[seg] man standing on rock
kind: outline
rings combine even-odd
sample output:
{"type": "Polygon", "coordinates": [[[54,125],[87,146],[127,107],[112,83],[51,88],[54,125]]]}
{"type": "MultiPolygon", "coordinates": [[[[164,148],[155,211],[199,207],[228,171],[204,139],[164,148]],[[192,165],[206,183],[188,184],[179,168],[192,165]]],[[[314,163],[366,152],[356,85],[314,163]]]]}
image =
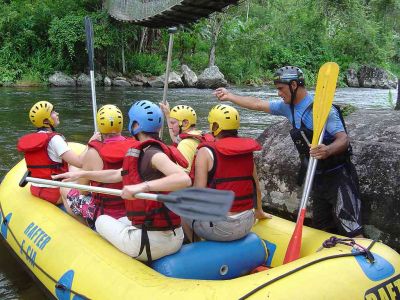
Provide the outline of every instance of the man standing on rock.
{"type": "Polygon", "coordinates": [[[328,117],[323,143],[314,148],[310,149],[310,143],[313,133],[312,110],[313,98],[306,90],[303,72],[297,67],[287,66],[277,70],[275,74],[274,83],[282,100],[266,101],[253,97],[246,97],[233,94],[223,87],[215,90],[214,95],[221,101],[229,101],[245,108],[266,112],[274,115],[285,116],[291,123],[293,127],[290,132],[291,137],[299,153],[301,164],[297,181],[299,185],[303,183],[310,155],[319,160],[317,166],[313,187],[312,197],[313,201],[313,226],[319,229],[336,232],[349,237],[361,236],[362,232],[361,217],[361,203],[359,195],[359,186],[357,173],[350,159],[352,152],[343,118],[338,108],[332,107],[328,117]]]}

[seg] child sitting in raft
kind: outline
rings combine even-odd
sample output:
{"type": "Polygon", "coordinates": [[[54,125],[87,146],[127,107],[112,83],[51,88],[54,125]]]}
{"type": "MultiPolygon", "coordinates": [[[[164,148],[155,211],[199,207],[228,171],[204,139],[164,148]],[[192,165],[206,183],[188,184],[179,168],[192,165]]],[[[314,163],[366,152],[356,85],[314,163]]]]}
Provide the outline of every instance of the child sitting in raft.
{"type": "Polygon", "coordinates": [[[179,152],[171,149],[157,138],[163,122],[163,116],[159,107],[149,101],[144,100],[134,103],[129,111],[130,120],[128,129],[140,143],[128,150],[124,159],[122,170],[84,171],[70,172],[56,176],[55,178],[68,178],[72,180],[79,178],[84,178],[101,182],[116,182],[123,181],[122,197],[125,201],[127,217],[118,220],[108,215],[102,215],[97,218],[95,225],[99,234],[110,242],[121,251],[132,257],[142,261],[150,261],[176,252],[181,248],[183,240],[183,233],[180,217],[168,209],[163,203],[149,200],[135,199],[134,195],[141,192],[168,192],[178,190],[190,186],[191,180],[182,168],[175,163],[180,162],[184,167],[188,164],[179,152]]]}
{"type": "MultiPolygon", "coordinates": [[[[19,139],[17,145],[17,149],[24,154],[27,168],[30,172],[30,176],[45,179],[52,179],[52,175],[62,173],[68,171],[68,164],[79,168],[82,167],[82,156],[78,155],[70,149],[65,139],[61,134],[57,133],[55,128],[60,124],[59,115],[54,109],[53,105],[47,101],[39,101],[32,106],[29,113],[30,120],[37,129],[35,133],[26,134],[19,139]]],[[[32,183],[30,188],[31,194],[53,204],[62,204],[62,199],[60,193],[60,188],[46,185],[32,183]]],[[[96,133],[90,140],[94,139],[98,137],[96,133]]]]}
{"type": "Polygon", "coordinates": [[[188,167],[184,169],[189,173],[192,165],[197,148],[200,142],[210,140],[211,142],[215,138],[210,134],[204,134],[199,130],[196,129],[197,117],[195,110],[191,107],[186,105],[177,105],[170,109],[167,101],[166,104],[160,103],[160,106],[167,120],[170,137],[173,143],[186,159],[188,162],[188,167]]]}
{"type": "MultiPolygon", "coordinates": [[[[88,145],[88,149],[83,157],[83,161],[82,170],[94,171],[99,170],[120,169],[127,149],[139,143],[134,139],[125,137],[121,135],[123,124],[123,114],[117,106],[108,104],[103,106],[98,110],[96,118],[99,131],[101,135],[101,140],[92,140],[88,145]]],[[[89,193],[81,192],[76,189],[61,188],[61,192],[67,212],[84,224],[86,224],[93,228],[97,217],[104,214],[119,219],[126,216],[125,203],[121,197],[108,195],[99,193],[89,193]]],[[[103,183],[84,179],[80,179],[78,183],[87,185],[98,186],[107,188],[122,189],[122,181],[114,183],[103,183]]]]}
{"type": "Polygon", "coordinates": [[[185,219],[185,224],[190,226],[196,235],[207,240],[222,241],[233,241],[244,237],[249,233],[256,219],[272,218],[272,216],[263,211],[261,205],[261,193],[258,184],[258,179],[252,153],[261,149],[260,145],[253,139],[238,137],[238,131],[240,124],[240,118],[236,109],[227,105],[216,105],[209,113],[208,120],[211,131],[215,138],[215,142],[204,142],[199,145],[194,165],[191,172],[191,177],[194,177],[194,187],[207,187],[222,190],[231,190],[235,192],[235,199],[229,214],[225,220],[216,222],[205,222],[185,219]],[[256,210],[253,209],[256,201],[256,210]]]}

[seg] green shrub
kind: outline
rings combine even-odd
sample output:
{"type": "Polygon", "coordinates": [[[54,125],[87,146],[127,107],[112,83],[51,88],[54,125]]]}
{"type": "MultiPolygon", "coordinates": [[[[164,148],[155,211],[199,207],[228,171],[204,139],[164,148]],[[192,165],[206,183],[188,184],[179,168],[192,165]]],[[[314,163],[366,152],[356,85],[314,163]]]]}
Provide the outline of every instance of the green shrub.
{"type": "Polygon", "coordinates": [[[127,66],[128,70],[134,70],[139,71],[143,73],[149,73],[155,75],[160,75],[165,73],[165,64],[162,59],[160,55],[154,54],[131,53],[126,58],[127,62],[127,66]]]}

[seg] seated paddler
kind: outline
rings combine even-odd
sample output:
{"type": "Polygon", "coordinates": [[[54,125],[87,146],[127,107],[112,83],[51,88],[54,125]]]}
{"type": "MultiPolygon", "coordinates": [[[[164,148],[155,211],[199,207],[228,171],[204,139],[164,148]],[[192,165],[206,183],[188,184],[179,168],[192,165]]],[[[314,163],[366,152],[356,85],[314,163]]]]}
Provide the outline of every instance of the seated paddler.
{"type": "Polygon", "coordinates": [[[182,167],[187,167],[187,162],[175,147],[169,147],[158,138],[163,121],[163,115],[160,108],[150,101],[144,100],[134,103],[129,111],[129,123],[128,128],[131,133],[139,142],[134,146],[128,149],[124,158],[122,168],[118,170],[84,171],[70,172],[55,177],[73,180],[80,178],[110,183],[123,181],[122,197],[125,201],[126,217],[118,219],[108,215],[100,215],[95,222],[97,232],[121,251],[132,257],[142,261],[150,261],[176,252],[181,248],[184,237],[180,217],[171,211],[161,202],[139,199],[133,196],[138,193],[166,193],[188,187],[192,182],[182,167]]]}
{"type": "MultiPolygon", "coordinates": [[[[31,177],[51,180],[53,175],[63,173],[67,171],[69,166],[82,167],[82,156],[75,153],[68,145],[64,136],[56,130],[60,123],[59,113],[55,111],[53,104],[47,101],[39,101],[33,105],[29,112],[29,118],[31,122],[36,128],[35,132],[26,134],[19,139],[17,145],[17,149],[24,154],[26,164],[31,177]]],[[[62,200],[59,187],[51,186],[42,184],[32,183],[30,187],[31,194],[53,204],[61,204],[62,200]]],[[[98,138],[96,133],[91,139],[98,138]]]]}
{"type": "Polygon", "coordinates": [[[262,149],[256,140],[238,136],[238,130],[240,126],[240,117],[238,112],[234,107],[226,105],[217,105],[209,111],[208,120],[210,129],[216,141],[203,142],[199,144],[197,154],[191,172],[195,187],[207,187],[222,190],[231,190],[235,192],[235,198],[229,214],[224,221],[212,222],[204,222],[196,220],[185,220],[185,225],[190,227],[198,237],[208,240],[221,241],[230,241],[242,238],[248,234],[257,219],[269,218],[272,216],[262,211],[261,200],[261,193],[259,187],[258,178],[253,157],[253,153],[262,149]]]}

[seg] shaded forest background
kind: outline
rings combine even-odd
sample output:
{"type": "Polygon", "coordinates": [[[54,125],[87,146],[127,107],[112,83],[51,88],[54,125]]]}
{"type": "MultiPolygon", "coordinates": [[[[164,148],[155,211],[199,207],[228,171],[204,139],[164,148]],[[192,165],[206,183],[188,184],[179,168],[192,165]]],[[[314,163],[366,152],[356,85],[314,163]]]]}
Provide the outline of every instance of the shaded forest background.
{"type": "MultiPolygon", "coordinates": [[[[309,82],[315,82],[314,75],[321,64],[327,61],[336,61],[343,71],[350,67],[357,68],[364,64],[388,69],[398,76],[400,72],[400,0],[249,0],[228,9],[225,13],[218,13],[193,25],[181,28],[175,37],[172,69],[179,70],[180,64],[186,64],[196,72],[201,71],[210,64],[216,64],[231,83],[242,84],[260,83],[271,79],[274,69],[283,65],[298,65],[304,69],[309,82]],[[215,56],[210,55],[215,50],[215,56]]],[[[165,73],[168,39],[167,29],[152,29],[114,20],[103,10],[101,1],[89,0],[22,0],[14,1],[0,0],[0,84],[23,81],[46,82],[49,76],[57,70],[70,74],[87,73],[87,55],[85,49],[84,15],[89,15],[94,22],[95,50],[95,71],[102,73],[118,72],[126,74],[140,73],[158,75],[165,73]]],[[[341,83],[345,72],[341,72],[341,83]]]]}

